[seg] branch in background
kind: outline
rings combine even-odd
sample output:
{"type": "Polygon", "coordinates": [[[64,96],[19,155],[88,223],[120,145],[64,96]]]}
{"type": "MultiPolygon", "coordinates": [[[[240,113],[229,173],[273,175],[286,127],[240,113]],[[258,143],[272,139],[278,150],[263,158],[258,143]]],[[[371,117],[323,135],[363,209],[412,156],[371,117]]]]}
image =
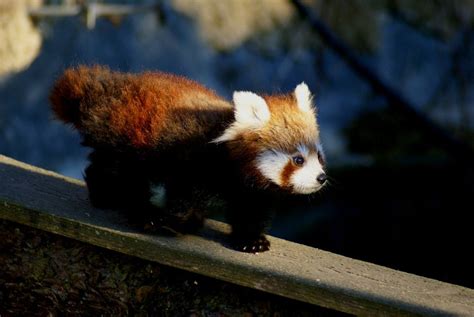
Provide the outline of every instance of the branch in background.
{"type": "Polygon", "coordinates": [[[460,73],[460,66],[458,61],[467,48],[470,32],[471,34],[472,29],[468,28],[463,30],[459,36],[455,39],[455,43],[450,45],[452,48],[450,52],[450,66],[442,77],[443,78],[436,87],[432,96],[428,100],[422,108],[426,110],[430,110],[434,109],[436,102],[442,95],[446,90],[451,82],[453,81],[453,77],[456,79],[455,73],[460,73]]]}
{"type": "Polygon", "coordinates": [[[419,22],[405,14],[399,9],[394,1],[389,1],[388,10],[388,14],[393,18],[403,23],[416,32],[441,42],[446,43],[451,47],[450,58],[450,66],[442,77],[441,75],[442,80],[437,84],[433,94],[426,100],[428,100],[421,109],[428,111],[436,106],[439,100],[454,81],[457,84],[456,91],[458,97],[459,125],[456,127],[458,131],[466,131],[471,127],[471,122],[468,107],[467,98],[468,80],[462,69],[462,65],[459,61],[464,53],[467,51],[472,27],[464,25],[462,30],[459,35],[455,36],[451,43],[447,43],[448,36],[439,29],[435,27],[430,27],[419,22]]]}
{"type": "Polygon", "coordinates": [[[389,3],[388,9],[387,11],[389,15],[396,20],[400,21],[411,28],[428,37],[445,42],[447,41],[447,36],[441,31],[437,29],[429,27],[425,25],[420,25],[416,20],[412,19],[398,9],[393,3],[389,3]]]}
{"type": "Polygon", "coordinates": [[[127,15],[159,9],[159,5],[155,4],[145,5],[127,5],[113,4],[91,3],[84,5],[46,5],[41,7],[29,9],[29,13],[32,18],[37,19],[48,17],[61,17],[74,16],[82,14],[85,15],[87,28],[92,29],[95,27],[97,18],[102,17],[119,17],[127,15]]]}
{"type": "Polygon", "coordinates": [[[390,106],[392,106],[405,115],[410,118],[422,128],[449,153],[455,156],[457,160],[465,162],[471,162],[474,158],[474,152],[472,148],[463,141],[457,138],[434,122],[413,106],[407,99],[402,96],[391,87],[378,75],[357,56],[353,52],[344,42],[340,39],[319,19],[313,14],[302,4],[300,0],[291,0],[300,16],[304,19],[308,21],[313,29],[330,48],[344,60],[353,71],[370,84],[375,92],[385,97],[390,106]]]}
{"type": "Polygon", "coordinates": [[[470,125],[469,114],[467,100],[467,93],[469,82],[469,80],[466,73],[463,69],[462,60],[463,54],[469,50],[470,35],[472,30],[473,29],[469,28],[462,33],[460,38],[458,47],[452,52],[452,62],[453,76],[457,81],[458,85],[459,103],[460,125],[461,130],[469,129],[470,125]]]}

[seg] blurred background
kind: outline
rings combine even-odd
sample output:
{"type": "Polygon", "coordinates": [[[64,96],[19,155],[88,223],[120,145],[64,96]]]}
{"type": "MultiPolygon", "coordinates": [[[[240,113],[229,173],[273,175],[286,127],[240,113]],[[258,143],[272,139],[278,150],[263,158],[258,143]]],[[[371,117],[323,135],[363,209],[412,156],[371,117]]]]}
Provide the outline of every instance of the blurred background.
{"type": "Polygon", "coordinates": [[[80,146],[80,139],[75,131],[53,120],[48,101],[48,94],[53,82],[67,67],[82,64],[103,64],[120,71],[163,70],[187,76],[212,88],[229,99],[235,89],[260,92],[287,92],[304,80],[315,95],[323,144],[327,155],[330,184],[313,198],[297,198],[287,202],[284,212],[275,217],[271,234],[333,252],[429,277],[474,288],[473,231],[474,163],[474,2],[467,0],[441,1],[392,0],[300,0],[165,0],[131,1],[45,0],[0,0],[0,154],[81,179],[88,151],[80,146]]]}

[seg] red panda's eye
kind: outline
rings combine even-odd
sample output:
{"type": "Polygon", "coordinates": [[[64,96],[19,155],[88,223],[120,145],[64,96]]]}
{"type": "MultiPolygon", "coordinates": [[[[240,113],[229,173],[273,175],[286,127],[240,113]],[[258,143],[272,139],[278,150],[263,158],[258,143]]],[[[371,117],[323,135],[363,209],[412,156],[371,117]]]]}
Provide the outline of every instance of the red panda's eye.
{"type": "Polygon", "coordinates": [[[318,151],[317,154],[318,159],[321,165],[324,166],[326,163],[324,155],[321,151],[318,151]]]}
{"type": "Polygon", "coordinates": [[[292,158],[295,165],[300,166],[301,166],[305,163],[305,159],[300,155],[297,155],[292,158]]]}

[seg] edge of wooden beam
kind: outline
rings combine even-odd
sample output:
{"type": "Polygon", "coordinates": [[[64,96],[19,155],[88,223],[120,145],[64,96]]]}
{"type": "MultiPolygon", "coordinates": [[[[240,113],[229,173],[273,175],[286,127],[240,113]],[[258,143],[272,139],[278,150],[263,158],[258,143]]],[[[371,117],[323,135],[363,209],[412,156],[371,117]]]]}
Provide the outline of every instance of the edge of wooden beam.
{"type": "Polygon", "coordinates": [[[270,251],[256,255],[237,252],[227,246],[226,237],[229,230],[227,225],[210,219],[200,234],[169,237],[143,234],[128,226],[124,218],[115,211],[96,209],[90,206],[83,182],[19,162],[4,156],[0,155],[0,218],[26,225],[116,251],[248,287],[337,310],[349,313],[367,315],[474,315],[474,290],[390,269],[273,237],[269,237],[273,247],[270,251]]]}

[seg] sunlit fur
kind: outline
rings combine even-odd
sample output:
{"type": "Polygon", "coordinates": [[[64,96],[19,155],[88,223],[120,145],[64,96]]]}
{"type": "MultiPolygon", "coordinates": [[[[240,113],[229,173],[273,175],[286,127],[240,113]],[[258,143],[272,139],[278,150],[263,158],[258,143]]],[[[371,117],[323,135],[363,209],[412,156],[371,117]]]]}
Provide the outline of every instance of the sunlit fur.
{"type": "Polygon", "coordinates": [[[245,92],[245,98],[237,98],[234,93],[235,121],[215,142],[228,142],[231,152],[243,162],[247,162],[247,166],[243,166],[250,178],[248,181],[266,187],[272,184],[277,185],[284,190],[298,194],[307,194],[314,193],[323,186],[315,179],[324,172],[323,163],[317,156],[322,157],[322,147],[319,141],[319,132],[311,94],[306,84],[302,83],[295,88],[294,94],[261,97],[255,94],[245,92]],[[296,155],[300,155],[306,160],[302,166],[295,166],[292,162],[292,158],[296,155]]]}
{"type": "Polygon", "coordinates": [[[280,186],[284,186],[284,181],[282,178],[282,172],[289,161],[291,159],[288,154],[281,152],[277,150],[266,150],[258,155],[256,161],[256,166],[263,175],[265,177],[274,183],[280,186]]]}
{"type": "Polygon", "coordinates": [[[269,221],[269,214],[283,194],[310,194],[322,188],[315,180],[324,168],[314,105],[307,85],[301,82],[292,93],[275,95],[261,95],[250,92],[234,92],[232,104],[205,87],[187,78],[159,72],[148,72],[137,74],[115,72],[100,66],[89,67],[81,66],[66,70],[53,87],[50,97],[52,108],[58,118],[76,128],[82,135],[84,145],[93,148],[85,175],[92,203],[97,206],[122,209],[133,219],[170,227],[183,232],[193,231],[201,225],[211,197],[221,199],[227,207],[234,245],[237,249],[248,252],[266,251],[270,245],[263,235],[269,221]],[[296,154],[304,157],[304,164],[296,165],[293,158],[296,154]]]}
{"type": "Polygon", "coordinates": [[[306,194],[313,193],[320,189],[322,185],[317,181],[317,176],[324,172],[318,158],[317,154],[313,153],[305,156],[305,164],[300,168],[293,173],[290,178],[290,182],[292,186],[295,193],[306,194]]]}
{"type": "MultiPolygon", "coordinates": [[[[264,176],[277,185],[284,188],[287,187],[294,193],[299,194],[310,194],[319,190],[323,185],[317,181],[317,176],[324,173],[324,169],[323,164],[318,157],[318,153],[310,152],[305,146],[297,146],[298,151],[293,153],[287,153],[276,150],[267,150],[258,155],[256,165],[259,170],[264,176]],[[302,166],[298,167],[292,162],[294,156],[300,155],[304,158],[305,162],[302,166]]],[[[318,150],[323,151],[320,145],[318,150]]]]}
{"type": "Polygon", "coordinates": [[[232,117],[232,105],[210,90],[186,78],[160,72],[148,72],[138,75],[115,72],[101,66],[89,67],[82,67],[67,69],[54,86],[50,96],[53,110],[60,119],[75,126],[86,139],[87,145],[96,146],[117,146],[143,150],[154,150],[159,146],[199,139],[204,143],[216,136],[232,117]]]}
{"type": "Polygon", "coordinates": [[[271,115],[267,105],[264,99],[256,94],[251,92],[243,91],[241,92],[234,92],[233,96],[235,121],[228,127],[223,135],[213,141],[217,143],[233,140],[237,138],[239,134],[244,133],[247,131],[262,128],[270,119],[271,115]]]}
{"type": "Polygon", "coordinates": [[[311,94],[307,85],[303,82],[296,87],[294,92],[297,103],[301,111],[307,111],[311,112],[313,111],[312,98],[311,94]]]}

